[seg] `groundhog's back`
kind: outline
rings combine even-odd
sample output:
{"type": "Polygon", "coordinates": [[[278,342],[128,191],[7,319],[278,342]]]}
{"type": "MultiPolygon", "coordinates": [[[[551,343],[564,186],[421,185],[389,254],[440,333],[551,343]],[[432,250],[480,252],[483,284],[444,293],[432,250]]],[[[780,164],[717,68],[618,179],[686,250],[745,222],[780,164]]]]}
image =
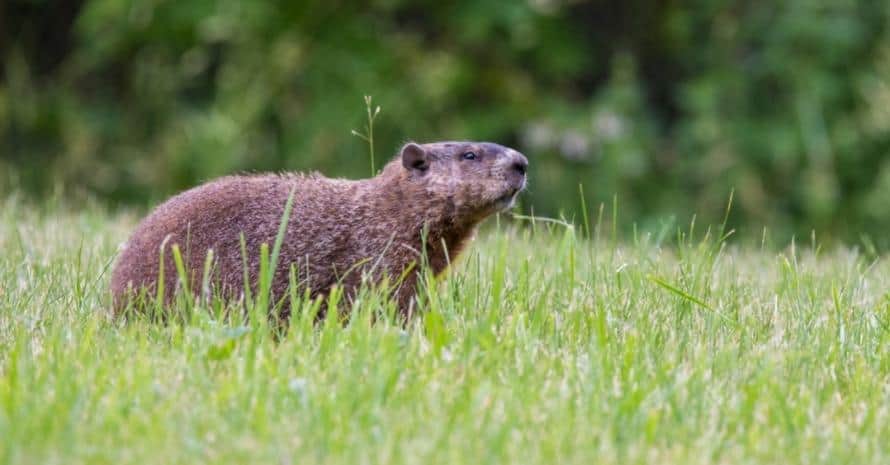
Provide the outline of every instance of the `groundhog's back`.
{"type": "Polygon", "coordinates": [[[157,291],[162,245],[164,250],[164,277],[165,297],[169,300],[178,281],[172,250],[174,245],[178,247],[185,261],[190,283],[201,283],[202,272],[209,249],[214,253],[213,281],[222,293],[237,293],[244,289],[244,258],[241,252],[241,237],[243,233],[247,254],[250,284],[255,284],[261,243],[273,245],[290,191],[295,190],[294,205],[287,231],[288,242],[282,251],[284,262],[293,261],[310,249],[320,262],[333,251],[324,250],[325,244],[337,244],[338,220],[347,215],[351,189],[350,182],[311,176],[264,175],[227,177],[202,185],[173,197],[159,206],[138,225],[119,256],[112,275],[111,286],[115,308],[120,309],[136,290],[143,289],[151,295],[157,291]]]}

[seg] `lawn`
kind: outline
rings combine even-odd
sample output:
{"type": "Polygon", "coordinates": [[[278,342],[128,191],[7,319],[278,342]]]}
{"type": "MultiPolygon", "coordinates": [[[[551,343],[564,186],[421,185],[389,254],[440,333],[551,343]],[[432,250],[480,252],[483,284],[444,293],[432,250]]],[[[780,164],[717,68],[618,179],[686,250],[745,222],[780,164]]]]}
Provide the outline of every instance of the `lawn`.
{"type": "Polygon", "coordinates": [[[596,229],[591,233],[548,222],[492,220],[452,271],[426,295],[426,316],[404,327],[374,315],[387,306],[371,292],[364,295],[347,325],[295,317],[285,336],[276,339],[264,324],[223,321],[198,308],[187,318],[164,325],[143,317],[124,321],[110,317],[107,289],[110,262],[139,215],[110,213],[98,206],[71,208],[54,201],[38,208],[15,196],[0,200],[0,461],[7,464],[189,463],[457,463],[652,463],[675,464],[722,463],[890,463],[890,261],[848,248],[805,243],[778,249],[734,237],[722,242],[720,229],[686,228],[666,243],[648,235],[626,236],[596,229]]]}

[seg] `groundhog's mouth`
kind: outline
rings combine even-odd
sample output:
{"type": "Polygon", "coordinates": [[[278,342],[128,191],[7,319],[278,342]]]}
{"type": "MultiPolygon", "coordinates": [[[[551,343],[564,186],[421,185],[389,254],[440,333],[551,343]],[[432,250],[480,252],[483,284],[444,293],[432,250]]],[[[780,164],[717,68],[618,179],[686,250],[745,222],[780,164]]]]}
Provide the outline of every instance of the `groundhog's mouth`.
{"type": "Polygon", "coordinates": [[[515,205],[515,201],[521,189],[517,188],[511,188],[510,190],[495,201],[495,206],[498,211],[503,211],[507,210],[511,208],[515,205]]]}

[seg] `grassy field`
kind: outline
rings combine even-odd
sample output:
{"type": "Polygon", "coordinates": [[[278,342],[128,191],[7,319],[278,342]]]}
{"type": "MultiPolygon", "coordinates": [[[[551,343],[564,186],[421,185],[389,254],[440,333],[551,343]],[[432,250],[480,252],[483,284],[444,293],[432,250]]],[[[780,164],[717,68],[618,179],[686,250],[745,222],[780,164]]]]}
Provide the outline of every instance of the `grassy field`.
{"type": "Polygon", "coordinates": [[[99,208],[70,209],[48,204],[37,212],[15,197],[0,201],[0,462],[5,463],[294,463],[616,463],[827,463],[890,463],[890,260],[869,258],[851,249],[800,247],[774,251],[722,242],[700,230],[667,247],[648,237],[585,239],[565,226],[543,223],[488,227],[455,269],[428,297],[428,314],[404,329],[388,321],[369,322],[382,303],[370,293],[359,302],[356,317],[347,326],[295,318],[286,336],[277,342],[263,326],[222,322],[198,310],[186,321],[163,325],[143,319],[125,322],[109,318],[107,287],[109,262],[137,218],[133,215],[110,215],[99,208]]]}

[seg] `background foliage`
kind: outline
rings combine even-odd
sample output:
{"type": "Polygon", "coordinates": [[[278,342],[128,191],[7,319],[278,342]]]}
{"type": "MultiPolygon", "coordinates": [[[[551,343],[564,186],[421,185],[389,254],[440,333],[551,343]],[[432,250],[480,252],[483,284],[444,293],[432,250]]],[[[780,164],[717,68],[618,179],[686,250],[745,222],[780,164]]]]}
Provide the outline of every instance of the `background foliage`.
{"type": "Polygon", "coordinates": [[[625,220],[650,230],[685,222],[694,212],[705,221],[719,221],[731,189],[736,189],[732,221],[757,235],[764,226],[781,234],[818,232],[822,235],[887,245],[890,191],[890,2],[883,0],[795,0],[764,2],[694,0],[685,2],[532,0],[528,1],[380,1],[96,0],[73,1],[15,0],[0,3],[0,168],[2,181],[39,194],[59,185],[81,187],[113,202],[144,205],[207,178],[241,170],[316,169],[335,176],[364,176],[371,172],[363,141],[349,135],[364,124],[363,94],[371,94],[383,110],[376,125],[377,151],[390,155],[403,140],[487,139],[518,147],[532,158],[531,189],[522,208],[549,215],[576,215],[581,202],[578,185],[583,182],[586,205],[610,204],[616,195],[625,220]]]}

